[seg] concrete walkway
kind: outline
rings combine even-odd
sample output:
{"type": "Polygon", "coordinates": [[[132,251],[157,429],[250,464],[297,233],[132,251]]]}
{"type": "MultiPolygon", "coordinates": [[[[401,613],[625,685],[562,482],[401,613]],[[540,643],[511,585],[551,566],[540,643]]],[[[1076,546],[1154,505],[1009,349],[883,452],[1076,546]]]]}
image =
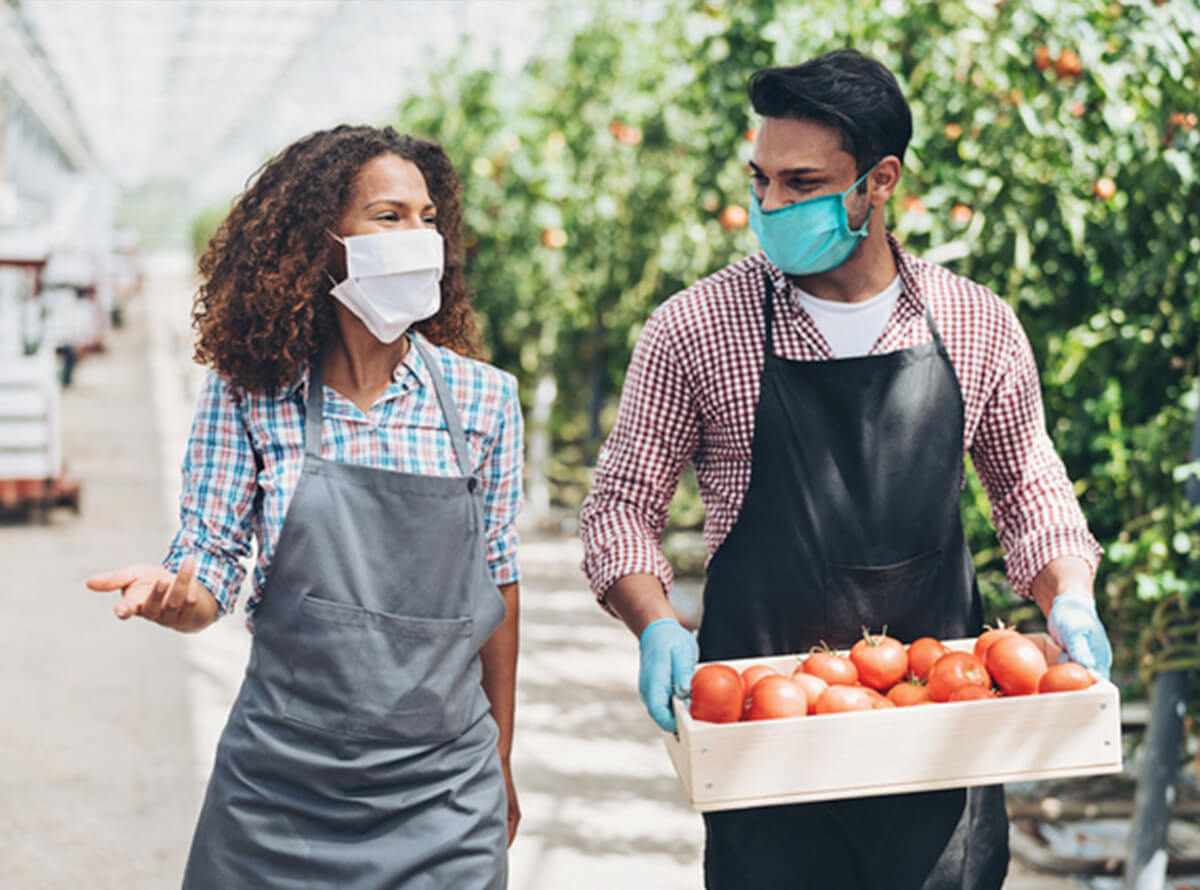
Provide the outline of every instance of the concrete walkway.
{"type": "MultiPolygon", "coordinates": [[[[83,486],[82,513],[56,510],[48,526],[0,525],[0,563],[7,577],[0,598],[7,624],[0,652],[0,693],[4,730],[0,735],[0,889],[9,890],[165,890],[177,887],[215,744],[245,664],[249,638],[236,618],[189,638],[137,621],[118,623],[110,612],[113,596],[88,592],[81,582],[88,574],[128,562],[159,560],[174,532],[179,463],[201,374],[189,362],[187,318],[191,289],[186,258],[167,258],[149,265],[146,292],[129,310],[127,327],[112,333],[108,353],[86,357],[64,399],[65,455],[83,486]]],[[[522,541],[522,639],[514,768],[525,819],[511,854],[511,890],[692,890],[701,886],[702,821],[686,805],[658,734],[636,698],[636,642],[622,626],[595,607],[578,570],[577,541],[525,533],[522,541]]],[[[1052,890],[1080,886],[1022,872],[1017,866],[1004,890],[1052,890]]]]}

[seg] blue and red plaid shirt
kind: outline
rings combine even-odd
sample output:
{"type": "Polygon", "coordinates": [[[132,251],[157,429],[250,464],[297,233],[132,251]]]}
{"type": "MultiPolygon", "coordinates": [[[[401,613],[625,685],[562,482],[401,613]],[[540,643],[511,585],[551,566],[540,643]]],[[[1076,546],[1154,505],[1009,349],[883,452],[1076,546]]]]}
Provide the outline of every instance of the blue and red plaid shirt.
{"type": "MultiPolygon", "coordinates": [[[[197,580],[215,595],[223,615],[234,608],[246,571],[243,561],[257,543],[252,592],[246,604],[248,627],[261,597],[284,519],[299,478],[304,455],[304,404],[309,380],[306,370],[298,382],[281,391],[248,394],[236,403],[226,380],[210,371],[201,392],[182,469],[181,526],[162,565],[175,572],[186,555],[195,554],[197,580]]],[[[422,341],[436,359],[460,413],[473,466],[483,485],[488,566],[497,586],[518,580],[516,517],[522,502],[523,430],[515,377],[492,366],[422,341]]],[[[429,371],[415,348],[394,369],[392,383],[366,414],[346,398],[327,386],[323,422],[323,455],[326,459],[407,473],[440,476],[460,475],[447,425],[429,371]]]]}

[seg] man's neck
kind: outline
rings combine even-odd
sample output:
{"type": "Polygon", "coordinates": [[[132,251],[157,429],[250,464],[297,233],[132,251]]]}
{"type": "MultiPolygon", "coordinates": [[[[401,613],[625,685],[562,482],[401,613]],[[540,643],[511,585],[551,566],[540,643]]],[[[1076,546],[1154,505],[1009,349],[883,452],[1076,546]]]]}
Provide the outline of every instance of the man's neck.
{"type": "Polygon", "coordinates": [[[871,232],[854,251],[849,259],[840,266],[828,272],[817,275],[799,276],[789,276],[789,280],[798,287],[820,299],[846,303],[861,302],[879,294],[890,285],[898,273],[896,261],[884,232],[881,228],[871,232]]]}

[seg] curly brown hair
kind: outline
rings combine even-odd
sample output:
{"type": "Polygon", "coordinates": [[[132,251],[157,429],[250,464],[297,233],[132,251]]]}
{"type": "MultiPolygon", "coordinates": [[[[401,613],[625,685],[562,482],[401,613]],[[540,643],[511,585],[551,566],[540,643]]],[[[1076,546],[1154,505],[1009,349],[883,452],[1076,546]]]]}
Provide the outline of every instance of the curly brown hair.
{"type": "Polygon", "coordinates": [[[198,333],[194,358],[222,374],[237,391],[266,392],[293,384],[313,354],[337,331],[327,270],[329,239],[350,199],[357,175],[366,163],[381,154],[392,153],[418,166],[437,210],[436,224],[446,243],[440,312],[414,327],[434,343],[474,357],[480,354],[478,320],[470,304],[463,264],[461,181],[444,150],[434,142],[398,133],[394,128],[343,125],[299,139],[260,167],[219,227],[199,263],[201,283],[193,301],[192,322],[198,333]]]}

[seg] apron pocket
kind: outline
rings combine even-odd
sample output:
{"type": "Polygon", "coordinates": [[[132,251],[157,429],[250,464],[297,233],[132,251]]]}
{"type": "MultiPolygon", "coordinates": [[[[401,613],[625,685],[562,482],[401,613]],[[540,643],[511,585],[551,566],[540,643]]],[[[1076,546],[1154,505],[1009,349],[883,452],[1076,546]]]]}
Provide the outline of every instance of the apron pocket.
{"type": "Polygon", "coordinates": [[[338,734],[403,741],[440,742],[458,737],[466,729],[479,691],[469,669],[476,655],[472,642],[473,618],[434,619],[406,617],[324,600],[306,594],[294,632],[295,644],[289,687],[285,696],[284,715],[287,719],[338,734]]]}
{"type": "Polygon", "coordinates": [[[942,562],[942,549],[934,549],[900,562],[879,566],[827,565],[825,583],[826,619],[826,641],[832,646],[846,648],[861,638],[863,626],[878,634],[886,624],[888,634],[906,643],[924,635],[938,635],[943,621],[944,597],[931,595],[933,582],[942,562]]]}

